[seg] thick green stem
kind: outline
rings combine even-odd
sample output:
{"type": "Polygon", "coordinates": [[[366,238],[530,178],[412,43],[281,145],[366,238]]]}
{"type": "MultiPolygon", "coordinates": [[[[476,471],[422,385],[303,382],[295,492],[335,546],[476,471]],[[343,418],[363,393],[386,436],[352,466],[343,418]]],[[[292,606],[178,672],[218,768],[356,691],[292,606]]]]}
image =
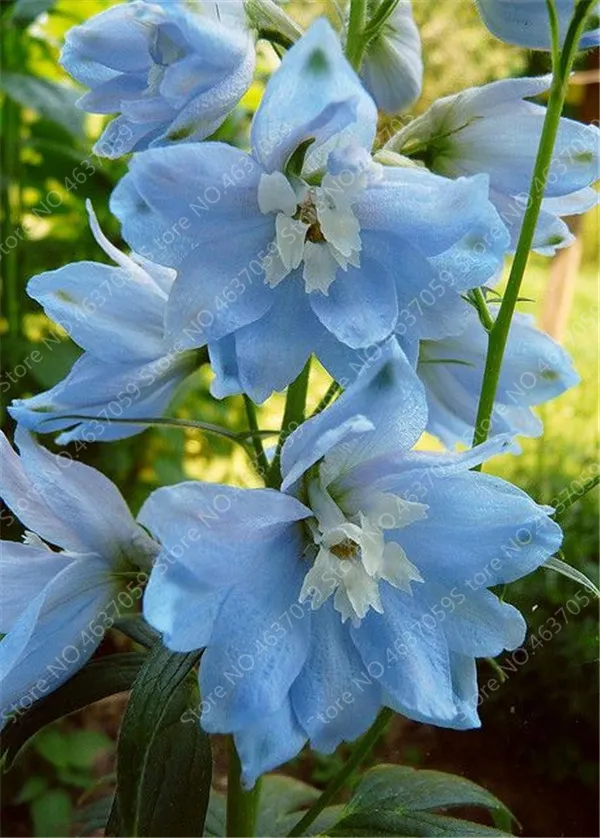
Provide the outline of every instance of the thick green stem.
{"type": "Polygon", "coordinates": [[[367,0],[351,0],[346,45],[346,56],[349,62],[354,68],[358,72],[360,68],[365,45],[364,32],[366,24],[367,8],[367,0]]]}
{"type": "Polygon", "coordinates": [[[255,455],[255,461],[256,469],[264,480],[269,472],[269,466],[260,435],[258,425],[255,405],[248,396],[244,393],[244,403],[249,427],[252,432],[252,437],[251,439],[255,455]]]}
{"type": "Polygon", "coordinates": [[[394,714],[390,709],[384,708],[381,712],[372,726],[354,748],[350,757],[342,768],[335,776],[320,796],[302,818],[288,834],[290,837],[302,835],[334,798],[362,762],[369,754],[394,714]]]}
{"type": "Polygon", "coordinates": [[[270,488],[279,488],[281,484],[281,450],[286,439],[305,419],[306,400],[310,370],[310,358],[298,377],[288,388],[281,430],[274,459],[271,465],[266,482],[270,488]]]}
{"type": "Polygon", "coordinates": [[[506,289],[497,318],[490,332],[487,356],[473,442],[474,446],[480,444],[488,438],[494,405],[506,343],[533,241],[552,161],[552,157],[569,82],[569,78],[586,18],[594,0],[580,0],[565,40],[560,61],[554,62],[552,86],[530,189],[530,196],[506,289]]]}
{"type": "Polygon", "coordinates": [[[244,791],[241,782],[241,766],[232,736],[229,745],[229,754],[227,800],[226,835],[230,837],[241,838],[250,838],[255,835],[255,831],[260,793],[260,779],[251,791],[244,791]]]}

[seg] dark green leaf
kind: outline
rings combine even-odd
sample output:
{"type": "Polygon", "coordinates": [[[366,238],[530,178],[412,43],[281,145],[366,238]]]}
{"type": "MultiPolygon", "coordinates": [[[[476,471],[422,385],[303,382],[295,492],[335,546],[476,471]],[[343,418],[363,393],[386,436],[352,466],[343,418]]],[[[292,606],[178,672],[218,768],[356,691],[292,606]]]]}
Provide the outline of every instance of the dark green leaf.
{"type": "Polygon", "coordinates": [[[10,98],[19,103],[22,107],[29,108],[64,127],[74,136],[83,137],[83,113],[76,108],[75,103],[80,96],[74,89],[48,80],[18,73],[3,73],[0,79],[0,87],[10,98]]]}
{"type": "Polygon", "coordinates": [[[38,702],[27,712],[14,718],[3,731],[1,744],[2,754],[6,756],[7,764],[11,763],[25,743],[42,728],[54,721],[105,697],[130,689],[136,675],[145,659],[146,655],[139,653],[119,653],[91,661],[71,679],[57,690],[38,702]]]}
{"type": "Polygon", "coordinates": [[[142,616],[129,616],[122,618],[115,622],[114,628],[125,634],[135,642],[149,649],[153,647],[159,638],[159,636],[148,624],[142,616]]]}
{"type": "Polygon", "coordinates": [[[134,684],[119,736],[117,769],[118,777],[117,799],[121,818],[122,834],[129,836],[199,836],[202,832],[209,798],[212,768],[210,742],[190,711],[196,711],[199,704],[197,680],[192,670],[199,658],[199,654],[173,654],[157,643],[151,651],[134,684]]]}
{"type": "Polygon", "coordinates": [[[435,814],[433,810],[469,806],[481,807],[494,812],[501,812],[510,816],[509,810],[493,795],[473,782],[457,776],[429,770],[418,770],[401,766],[379,766],[367,772],[361,780],[352,798],[345,808],[341,819],[327,833],[334,836],[394,835],[399,836],[478,835],[503,835],[507,834],[498,830],[443,815],[435,814]]]}

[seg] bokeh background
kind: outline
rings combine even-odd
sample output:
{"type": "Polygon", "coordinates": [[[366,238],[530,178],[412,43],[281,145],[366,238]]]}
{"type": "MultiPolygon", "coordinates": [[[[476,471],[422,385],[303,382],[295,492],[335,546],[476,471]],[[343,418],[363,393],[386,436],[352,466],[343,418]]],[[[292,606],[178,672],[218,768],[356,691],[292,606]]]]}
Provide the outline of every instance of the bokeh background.
{"type": "MultiPolygon", "coordinates": [[[[57,61],[65,30],[111,5],[110,0],[2,0],[1,177],[2,364],[1,385],[3,430],[13,432],[4,407],[11,400],[44,390],[63,378],[79,351],[24,292],[29,277],[77,260],[107,261],[90,234],[83,202],[90,197],[106,234],[121,244],[119,227],[108,211],[108,196],[127,165],[95,158],[90,150],[102,127],[102,118],[79,113],[74,104],[79,94],[57,61]]],[[[517,660],[499,659],[504,676],[485,661],[480,664],[480,683],[500,683],[483,691],[481,731],[457,733],[396,719],[373,754],[373,760],[446,770],[472,778],[499,796],[515,813],[526,836],[597,835],[598,629],[596,605],[566,608],[581,587],[542,569],[507,589],[505,595],[525,612],[533,638],[548,619],[560,611],[560,629],[548,642],[530,640],[517,660]]],[[[525,440],[522,457],[508,456],[493,462],[490,469],[520,485],[541,503],[554,503],[579,492],[583,482],[597,473],[597,418],[598,214],[574,220],[578,243],[554,261],[532,257],[524,285],[522,308],[571,351],[584,383],[540,411],[546,427],[542,440],[525,440]]],[[[93,834],[90,806],[113,785],[115,741],[126,695],[99,703],[42,731],[3,780],[3,834],[44,836],[93,834]]],[[[423,96],[410,113],[419,114],[438,97],[499,78],[547,71],[547,58],[510,47],[492,38],[479,20],[471,0],[413,0],[415,16],[421,28],[426,66],[423,96]]],[[[128,441],[88,447],[76,455],[111,476],[136,511],[153,488],[191,478],[256,485],[243,452],[223,440],[186,429],[155,428],[128,441]]],[[[597,493],[592,492],[573,504],[563,516],[565,560],[595,579],[599,543],[597,493]]],[[[245,419],[240,397],[215,402],[208,394],[209,372],[204,367],[181,390],[169,415],[207,421],[242,430],[245,419]]],[[[257,81],[218,133],[219,138],[245,147],[250,122],[277,58],[266,44],[261,50],[257,81]]],[[[598,55],[592,53],[580,62],[569,92],[568,115],[589,122],[598,118],[598,55]]],[[[330,758],[304,753],[285,770],[315,785],[324,785],[348,755],[344,748],[330,758]]],[[[304,23],[323,11],[336,21],[335,7],[327,2],[292,0],[287,9],[304,23]]],[[[261,409],[262,427],[276,427],[283,401],[276,395],[261,409]]],[[[108,633],[99,654],[128,649],[124,636],[108,633]]],[[[312,400],[317,404],[326,379],[315,374],[312,400]]],[[[17,527],[3,531],[3,538],[21,538],[17,527]]],[[[221,755],[216,747],[217,783],[221,755]]]]}

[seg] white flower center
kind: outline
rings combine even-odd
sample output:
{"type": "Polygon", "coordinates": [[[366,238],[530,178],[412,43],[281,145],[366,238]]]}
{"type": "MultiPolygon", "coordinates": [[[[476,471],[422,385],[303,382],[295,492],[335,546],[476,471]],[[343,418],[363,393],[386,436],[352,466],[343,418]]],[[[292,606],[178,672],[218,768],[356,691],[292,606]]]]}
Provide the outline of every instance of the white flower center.
{"type": "Polygon", "coordinates": [[[423,504],[407,501],[391,493],[376,492],[370,497],[368,509],[347,517],[318,480],[314,480],[308,487],[309,501],[317,522],[312,528],[316,557],[304,580],[299,599],[301,603],[310,599],[312,608],[316,609],[334,593],[334,608],[341,613],[342,623],[350,618],[356,627],[371,608],[383,614],[379,588],[380,579],[401,590],[411,594],[411,582],[423,582],[420,571],[411,563],[400,545],[393,541],[385,542],[384,530],[400,529],[426,517],[428,507],[423,504]]]}
{"type": "Polygon", "coordinates": [[[262,214],[276,213],[276,235],[271,254],[264,260],[265,282],[275,288],[290,273],[303,263],[303,276],[306,292],[321,291],[325,296],[339,269],[347,270],[349,266],[360,267],[359,255],[361,250],[360,226],[351,206],[364,190],[370,179],[379,174],[380,167],[369,160],[369,167],[344,169],[335,175],[327,173],[319,186],[310,186],[297,177],[290,181],[281,171],[262,175],[258,186],[258,203],[262,214]]]}

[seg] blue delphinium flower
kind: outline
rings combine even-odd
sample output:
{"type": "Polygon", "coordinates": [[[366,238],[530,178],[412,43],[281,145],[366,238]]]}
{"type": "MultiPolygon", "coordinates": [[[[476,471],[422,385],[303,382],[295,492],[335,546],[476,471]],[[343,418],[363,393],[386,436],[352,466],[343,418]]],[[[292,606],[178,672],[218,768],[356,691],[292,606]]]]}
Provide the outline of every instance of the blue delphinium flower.
{"type": "MultiPolygon", "coordinates": [[[[490,197],[511,233],[512,245],[516,245],[529,198],[529,191],[546,108],[526,100],[549,89],[551,78],[547,77],[506,79],[440,99],[424,114],[402,129],[388,144],[389,149],[421,159],[431,170],[451,178],[485,172],[490,176],[490,197]]],[[[599,176],[598,162],[600,133],[597,127],[562,118],[560,124],[545,195],[534,241],[534,249],[548,255],[572,243],[573,237],[561,216],[585,212],[597,203],[597,195],[591,186],[599,176]]]]}
{"type": "MultiPolygon", "coordinates": [[[[421,342],[417,372],[425,387],[428,406],[428,430],[450,448],[459,443],[469,446],[473,437],[489,339],[476,312],[470,305],[464,303],[465,315],[462,333],[439,340],[421,342]]],[[[516,313],[511,324],[492,416],[491,434],[517,434],[532,437],[540,436],[544,427],[530,407],[548,402],[580,382],[567,352],[548,335],[536,328],[532,317],[516,313]]],[[[491,305],[490,310],[494,317],[498,306],[491,305]]]]}
{"type": "MultiPolygon", "coordinates": [[[[257,402],[284,387],[297,376],[312,351],[326,366],[347,347],[354,349],[386,340],[415,296],[435,282],[446,258],[485,262],[497,270],[508,242],[507,233],[489,201],[486,176],[448,180],[414,166],[384,167],[374,162],[369,153],[376,133],[376,107],[343,55],[336,34],[322,19],[285,55],[280,68],[270,80],[252,126],[252,155],[218,142],[144,151],[132,159],[130,170],[113,193],[111,207],[123,223],[124,236],[136,250],[152,258],[160,248],[160,261],[176,267],[178,274],[168,301],[167,335],[195,347],[210,342],[218,377],[213,392],[223,395],[228,383],[220,372],[235,366],[243,389],[257,402]],[[185,221],[185,241],[177,236],[176,247],[168,244],[185,221]]],[[[472,277],[448,277],[456,291],[473,286],[472,277]]]]}
{"type": "Polygon", "coordinates": [[[56,456],[40,447],[24,429],[18,427],[14,437],[20,450],[20,458],[0,432],[2,470],[0,478],[0,497],[27,528],[23,542],[1,541],[0,631],[6,635],[0,642],[0,720],[2,727],[11,715],[27,709],[35,701],[53,691],[85,664],[122,608],[118,595],[122,592],[125,603],[130,605],[142,594],[139,585],[132,588],[125,574],[139,568],[149,569],[158,547],[141,527],[135,523],[118,489],[104,476],[94,469],[64,456],[56,456]]]}
{"type": "Polygon", "coordinates": [[[166,340],[164,334],[164,321],[167,299],[176,271],[153,263],[136,254],[127,256],[111,244],[102,233],[90,204],[88,204],[91,226],[97,242],[119,267],[91,262],[78,262],[32,278],[27,287],[28,294],[40,303],[49,317],[65,328],[71,337],[85,350],[65,379],[49,390],[29,398],[14,400],[9,410],[14,418],[29,429],[39,432],[65,431],[56,440],[62,445],[74,440],[109,441],[125,438],[140,432],[142,425],[120,424],[118,420],[161,416],[181,383],[197,367],[197,353],[166,340]],[[77,421],[74,416],[89,416],[91,421],[77,421]]]}
{"type": "Polygon", "coordinates": [[[185,0],[135,0],[112,7],[68,31],[60,62],[75,79],[91,89],[78,103],[81,108],[91,113],[120,114],[107,127],[94,148],[98,155],[114,158],[144,148],[203,139],[214,132],[248,89],[253,76],[255,61],[254,37],[245,24],[241,0],[225,3],[189,2],[185,0]],[[230,5],[237,14],[229,12],[230,5]]]}
{"type": "Polygon", "coordinates": [[[526,494],[501,479],[469,470],[508,444],[501,437],[465,454],[411,452],[427,423],[424,391],[395,342],[390,342],[332,406],[307,422],[287,439],[282,452],[283,491],[240,489],[191,481],[155,491],[139,515],[163,545],[144,596],[144,614],[170,649],[186,652],[206,646],[200,665],[202,725],[209,732],[234,733],[246,783],[295,756],[308,738],[315,749],[330,752],[344,740],[353,740],[371,725],[382,704],[419,721],[457,728],[478,727],[475,659],[518,647],[525,635],[525,622],[517,609],[493,596],[488,587],[519,578],[544,563],[561,544],[561,529],[526,494]]]}
{"type": "MultiPolygon", "coordinates": [[[[395,113],[407,107],[420,96],[423,76],[423,66],[419,31],[413,19],[411,0],[400,0],[374,39],[370,41],[365,51],[360,72],[360,76],[379,108],[388,113],[395,113]]],[[[369,7],[372,14],[378,7],[377,2],[372,2],[369,7]]]]}
{"type": "MultiPolygon", "coordinates": [[[[509,43],[533,49],[549,51],[551,47],[551,34],[548,9],[546,0],[476,0],[476,5],[487,28],[498,38],[509,43]]],[[[560,43],[562,45],[575,9],[575,0],[556,0],[555,6],[559,23],[560,43]]],[[[579,45],[582,49],[600,46],[600,29],[594,29],[584,34],[579,45]]]]}

